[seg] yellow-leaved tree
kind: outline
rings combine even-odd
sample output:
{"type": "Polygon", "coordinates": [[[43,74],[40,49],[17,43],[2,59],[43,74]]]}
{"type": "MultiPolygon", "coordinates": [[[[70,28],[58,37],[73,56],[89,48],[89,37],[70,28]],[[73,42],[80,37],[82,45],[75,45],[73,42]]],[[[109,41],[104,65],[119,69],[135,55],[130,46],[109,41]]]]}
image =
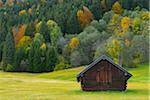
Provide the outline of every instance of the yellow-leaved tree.
{"type": "Polygon", "coordinates": [[[139,18],[134,18],[132,22],[133,32],[136,34],[140,34],[140,26],[142,22],[143,21],[139,18]]]}
{"type": "Polygon", "coordinates": [[[43,6],[44,5],[47,3],[47,0],[40,0],[40,2],[43,6]]]}
{"type": "Polygon", "coordinates": [[[76,48],[79,44],[79,39],[77,37],[73,37],[75,38],[72,38],[69,44],[69,47],[72,49],[76,48]]]}
{"type": "Polygon", "coordinates": [[[19,16],[21,16],[25,14],[27,14],[26,10],[22,10],[20,11],[19,12],[19,16]]]}
{"type": "Polygon", "coordinates": [[[108,45],[107,43],[107,52],[112,58],[113,56],[113,58],[115,62],[115,63],[119,63],[120,62],[119,59],[120,61],[120,56],[122,51],[121,42],[118,40],[114,40],[116,39],[112,40],[108,45]]]}
{"type": "Polygon", "coordinates": [[[32,39],[28,36],[23,36],[20,40],[17,46],[18,48],[21,47],[25,47],[30,45],[32,41],[32,39]]]}
{"type": "Polygon", "coordinates": [[[122,7],[118,1],[114,3],[112,7],[112,10],[117,14],[121,14],[122,12],[122,7]]]}
{"type": "Polygon", "coordinates": [[[32,8],[29,8],[28,11],[29,14],[32,14],[32,8]]]}
{"type": "Polygon", "coordinates": [[[41,21],[37,23],[35,27],[37,33],[39,33],[41,28],[42,22],[43,21],[41,21]]]}
{"type": "Polygon", "coordinates": [[[47,48],[46,44],[43,42],[40,47],[42,55],[44,56],[47,48]]]}
{"type": "Polygon", "coordinates": [[[149,20],[150,18],[150,12],[143,12],[142,15],[142,19],[145,20],[149,20]]]}
{"type": "Polygon", "coordinates": [[[121,25],[123,32],[127,32],[130,25],[130,18],[126,16],[124,17],[123,17],[121,21],[121,25]]]}
{"type": "Polygon", "coordinates": [[[51,29],[58,26],[56,22],[52,20],[48,20],[47,23],[48,28],[51,29]]]}
{"type": "Polygon", "coordinates": [[[126,46],[129,47],[131,43],[129,40],[130,39],[125,39],[125,41],[124,41],[126,46]]]}
{"type": "Polygon", "coordinates": [[[103,11],[106,11],[107,9],[107,0],[101,0],[100,3],[100,5],[103,11]]]}
{"type": "Polygon", "coordinates": [[[46,49],[46,45],[47,44],[43,43],[42,44],[40,47],[40,49],[45,50],[46,49]]]}

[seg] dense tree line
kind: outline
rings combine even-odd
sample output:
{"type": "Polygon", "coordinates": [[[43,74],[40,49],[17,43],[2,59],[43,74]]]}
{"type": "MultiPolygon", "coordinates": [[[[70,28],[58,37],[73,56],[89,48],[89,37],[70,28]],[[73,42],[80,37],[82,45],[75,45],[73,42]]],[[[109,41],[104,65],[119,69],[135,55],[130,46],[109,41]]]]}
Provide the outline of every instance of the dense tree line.
{"type": "Polygon", "coordinates": [[[148,62],[148,52],[149,48],[148,46],[149,42],[148,35],[148,21],[150,17],[148,9],[148,1],[138,0],[81,0],[39,0],[23,0],[25,1],[17,0],[0,0],[0,60],[3,71],[19,71],[38,72],[42,72],[58,70],[73,67],[75,67],[88,64],[103,54],[109,55],[115,62],[128,67],[136,67],[136,64],[141,63],[148,62]]]}

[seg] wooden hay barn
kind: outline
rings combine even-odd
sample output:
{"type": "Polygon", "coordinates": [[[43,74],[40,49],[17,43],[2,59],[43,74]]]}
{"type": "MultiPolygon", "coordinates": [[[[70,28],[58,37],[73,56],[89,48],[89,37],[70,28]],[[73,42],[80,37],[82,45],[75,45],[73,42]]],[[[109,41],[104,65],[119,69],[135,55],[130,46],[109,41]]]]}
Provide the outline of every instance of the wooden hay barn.
{"type": "Polygon", "coordinates": [[[80,82],[81,82],[81,87],[83,91],[95,91],[112,90],[117,90],[122,91],[126,90],[127,84],[127,80],[133,75],[129,73],[129,72],[119,65],[114,63],[113,60],[112,60],[105,55],[102,55],[102,56],[93,62],[88,66],[81,72],[77,75],[77,81],[80,82]]]}

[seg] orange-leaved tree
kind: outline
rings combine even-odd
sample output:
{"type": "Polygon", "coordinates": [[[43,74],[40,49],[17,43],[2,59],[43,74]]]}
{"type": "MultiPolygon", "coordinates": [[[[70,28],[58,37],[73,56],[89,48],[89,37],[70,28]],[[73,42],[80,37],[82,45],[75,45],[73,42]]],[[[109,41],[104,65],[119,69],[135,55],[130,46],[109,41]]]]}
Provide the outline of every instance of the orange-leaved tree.
{"type": "Polygon", "coordinates": [[[23,25],[18,26],[20,27],[13,27],[12,31],[13,31],[14,38],[16,47],[17,45],[21,39],[24,35],[26,30],[27,25],[23,24],[23,25]]]}
{"type": "Polygon", "coordinates": [[[3,5],[3,1],[1,0],[0,1],[0,7],[4,6],[3,5]]]}
{"type": "Polygon", "coordinates": [[[80,23],[81,29],[84,29],[89,23],[90,25],[90,23],[93,19],[93,15],[89,9],[87,7],[83,6],[83,10],[78,10],[77,15],[78,19],[80,23]]]}

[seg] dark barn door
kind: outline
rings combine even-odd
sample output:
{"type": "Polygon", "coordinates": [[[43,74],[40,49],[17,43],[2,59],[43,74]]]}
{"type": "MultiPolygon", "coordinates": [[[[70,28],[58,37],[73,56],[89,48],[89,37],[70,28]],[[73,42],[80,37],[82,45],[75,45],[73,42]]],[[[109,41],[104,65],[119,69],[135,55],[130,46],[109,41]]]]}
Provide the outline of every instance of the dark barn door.
{"type": "Polygon", "coordinates": [[[96,78],[97,84],[99,89],[104,90],[108,89],[110,87],[110,83],[112,83],[112,79],[111,66],[110,68],[109,63],[104,62],[101,67],[102,68],[98,70],[97,73],[96,78]]]}

